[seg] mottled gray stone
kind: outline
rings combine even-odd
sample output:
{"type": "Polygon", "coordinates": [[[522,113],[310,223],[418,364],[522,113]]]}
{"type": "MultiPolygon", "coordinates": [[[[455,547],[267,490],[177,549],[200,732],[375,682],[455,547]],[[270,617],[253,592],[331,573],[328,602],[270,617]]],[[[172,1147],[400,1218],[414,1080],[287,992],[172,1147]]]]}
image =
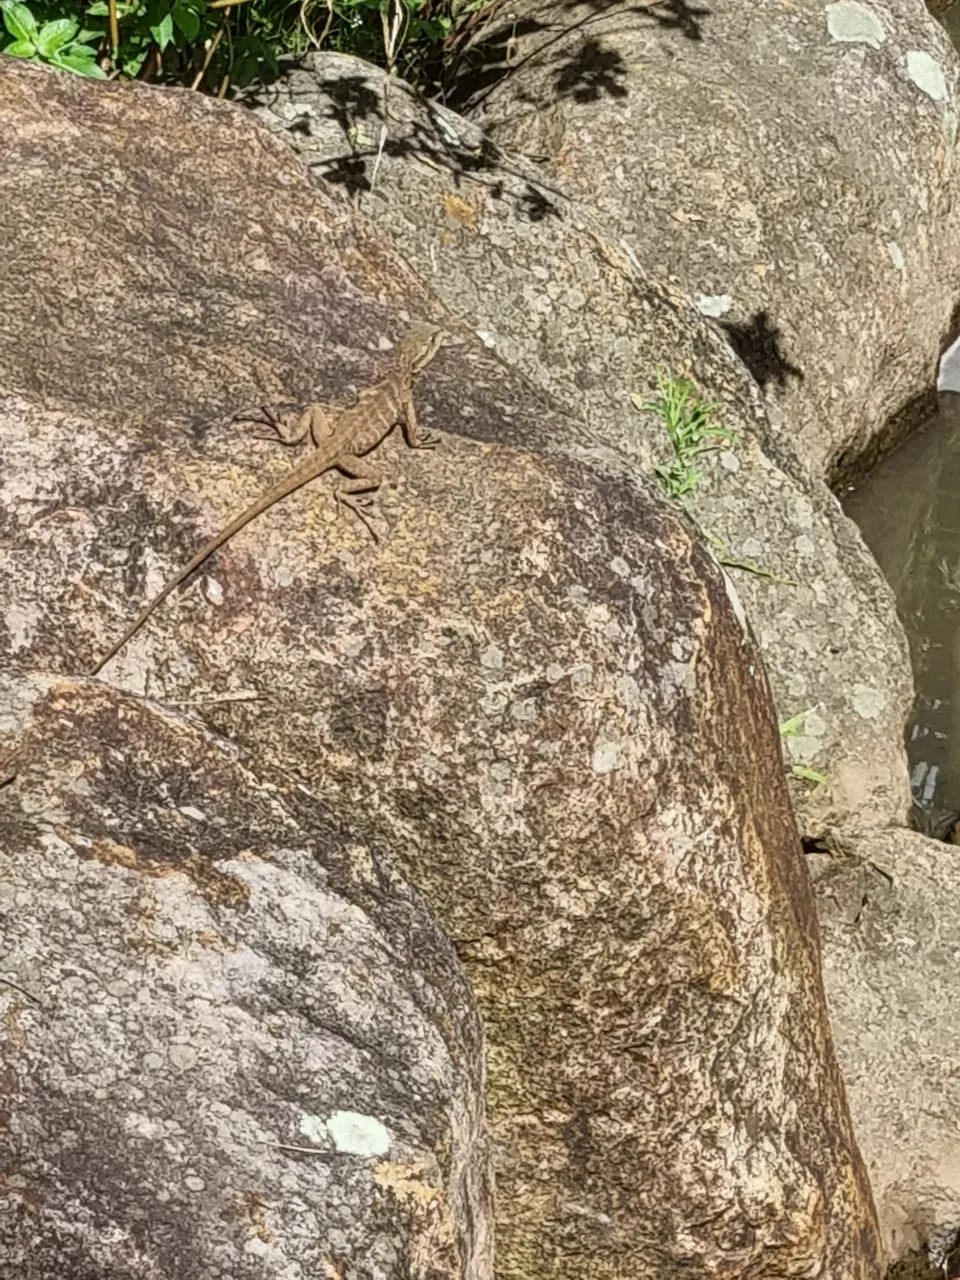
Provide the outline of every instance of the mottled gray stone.
{"type": "Polygon", "coordinates": [[[727,0],[700,6],[594,4],[528,1],[511,7],[472,54],[484,62],[475,84],[466,73],[451,95],[504,148],[539,158],[549,179],[589,202],[630,244],[655,278],[674,279],[685,296],[729,294],[734,304],[723,319],[769,398],[783,407],[788,438],[818,476],[861,466],[919,422],[932,406],[936,364],[960,289],[960,169],[955,158],[958,61],[948,35],[919,0],[796,1],[787,6],[727,0]]]}
{"type": "Polygon", "coordinates": [[[960,908],[960,849],[909,831],[887,831],[843,838],[834,855],[818,854],[810,859],[816,887],[828,1003],[858,1141],[863,1152],[877,1204],[886,1252],[892,1259],[960,1226],[960,1163],[957,1158],[956,1117],[960,1108],[960,1049],[956,1029],[960,1021],[960,908]]]}
{"type": "Polygon", "coordinates": [[[16,748],[16,778],[0,789],[0,1102],[3,1116],[0,1275],[21,1280],[176,1277],[180,1280],[293,1280],[344,1273],[370,1280],[398,1274],[490,1280],[494,1203],[484,1118],[482,1034],[469,986],[448,940],[384,851],[355,838],[310,792],[261,767],[195,723],[100,683],[16,671],[7,666],[0,677],[0,745],[16,748]]]}

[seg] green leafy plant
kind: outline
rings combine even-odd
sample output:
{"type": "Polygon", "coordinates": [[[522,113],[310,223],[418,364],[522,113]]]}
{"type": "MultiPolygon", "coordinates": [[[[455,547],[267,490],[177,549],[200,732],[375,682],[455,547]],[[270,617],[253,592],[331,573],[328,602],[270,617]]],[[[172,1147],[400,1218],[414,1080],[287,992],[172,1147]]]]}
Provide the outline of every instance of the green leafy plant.
{"type": "Polygon", "coordinates": [[[99,41],[96,33],[80,29],[80,21],[74,16],[52,17],[41,25],[28,5],[18,0],[0,0],[4,28],[13,39],[3,45],[2,51],[11,56],[50,64],[92,78],[104,78],[105,74],[97,62],[97,48],[88,42],[92,39],[99,41]]]}
{"type": "Polygon", "coordinates": [[[658,393],[651,400],[643,401],[637,396],[632,397],[634,404],[657,415],[665,426],[674,454],[674,460],[668,465],[657,465],[654,470],[667,495],[678,500],[694,489],[703,477],[695,464],[697,458],[707,452],[726,446],[738,448],[740,441],[736,432],[712,421],[719,406],[700,398],[693,383],[663,367],[657,367],[656,374],[658,393]]]}
{"type": "Polygon", "coordinates": [[[460,58],[473,56],[466,51],[475,30],[507,0],[27,0],[1,0],[0,52],[64,67],[81,74],[177,83],[224,96],[230,88],[275,77],[280,56],[323,47],[361,56],[432,92],[442,85],[460,58]]]}
{"type": "Polygon", "coordinates": [[[507,0],[0,0],[4,21],[0,29],[0,52],[48,63],[92,76],[177,83],[225,96],[231,88],[274,78],[281,55],[299,55],[311,48],[327,48],[364,57],[431,93],[448,83],[456,66],[480,56],[472,47],[484,26],[507,0]]]}
{"type": "MultiPolygon", "coordinates": [[[[674,452],[674,460],[668,465],[656,465],[655,472],[663,489],[671,498],[680,501],[697,486],[702,477],[695,464],[696,457],[726,445],[733,448],[741,446],[738,433],[712,421],[719,406],[700,398],[693,383],[660,366],[656,372],[658,395],[645,402],[638,394],[630,397],[637,408],[655,413],[664,424],[674,452]]],[[[717,535],[701,525],[701,530],[714,549],[722,566],[744,570],[782,585],[798,586],[797,581],[777,574],[752,561],[732,557],[726,543],[717,535]]]]}
{"type": "Polygon", "coordinates": [[[192,83],[198,72],[205,75],[221,42],[215,35],[225,19],[204,0],[114,0],[112,5],[106,0],[95,0],[86,7],[86,16],[96,28],[105,47],[110,50],[112,63],[127,78],[135,78],[147,73],[149,78],[192,83]],[[115,15],[115,41],[112,30],[115,15]]]}
{"type": "MultiPolygon", "coordinates": [[[[806,717],[809,711],[804,711],[779,724],[779,731],[781,738],[788,738],[802,736],[805,730],[806,717]]],[[[791,764],[791,772],[795,777],[818,784],[826,784],[828,780],[827,775],[806,765],[798,764],[791,764]]]]}
{"type": "Polygon", "coordinates": [[[799,713],[779,724],[779,732],[781,737],[786,738],[801,736],[804,731],[807,711],[799,713]]]}

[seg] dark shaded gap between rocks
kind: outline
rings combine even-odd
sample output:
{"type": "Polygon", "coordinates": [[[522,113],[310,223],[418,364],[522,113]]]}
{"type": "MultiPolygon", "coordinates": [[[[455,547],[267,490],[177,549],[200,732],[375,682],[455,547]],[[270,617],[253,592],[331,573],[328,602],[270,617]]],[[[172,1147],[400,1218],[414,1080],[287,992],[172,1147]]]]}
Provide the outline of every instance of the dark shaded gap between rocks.
{"type": "Polygon", "coordinates": [[[847,482],[838,494],[849,517],[855,521],[895,594],[899,614],[909,639],[916,689],[915,703],[905,731],[914,800],[915,825],[933,838],[960,843],[960,782],[960,393],[932,394],[932,409],[922,426],[853,483],[847,482]]]}

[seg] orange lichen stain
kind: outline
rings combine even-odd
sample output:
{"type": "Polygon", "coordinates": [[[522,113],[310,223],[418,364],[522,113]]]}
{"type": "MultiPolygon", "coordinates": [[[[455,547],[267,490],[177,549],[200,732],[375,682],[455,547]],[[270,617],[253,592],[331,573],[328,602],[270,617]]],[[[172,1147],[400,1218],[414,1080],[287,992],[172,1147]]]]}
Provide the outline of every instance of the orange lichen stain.
{"type": "Polygon", "coordinates": [[[225,942],[218,934],[208,930],[202,930],[194,935],[194,940],[197,945],[204,949],[222,953],[233,952],[237,948],[225,942]]]}
{"type": "Polygon", "coordinates": [[[334,1258],[327,1257],[321,1260],[320,1264],[323,1270],[323,1274],[324,1280],[346,1280],[346,1273],[345,1264],[334,1258]]]}
{"type": "Polygon", "coordinates": [[[21,1009],[17,1003],[13,1003],[7,1007],[4,1017],[4,1027],[8,1041],[14,1044],[21,1049],[25,1049],[28,1044],[28,1038],[19,1020],[21,1009]]]}
{"type": "Polygon", "coordinates": [[[265,1243],[272,1243],[276,1237],[267,1224],[265,1213],[268,1203],[254,1192],[250,1191],[241,1194],[241,1200],[252,1228],[252,1234],[265,1243]]]}
{"type": "Polygon", "coordinates": [[[250,895],[249,887],[244,881],[220,871],[211,864],[208,859],[197,856],[191,856],[184,861],[183,870],[193,881],[203,898],[209,903],[241,910],[249,905],[250,895]]]}
{"type": "Polygon", "coordinates": [[[508,588],[492,597],[485,593],[476,593],[474,597],[475,604],[487,614],[496,617],[507,617],[516,618],[524,616],[529,612],[531,603],[531,593],[529,588],[508,588]]]}
{"type": "Polygon", "coordinates": [[[477,212],[474,207],[455,194],[449,193],[444,196],[443,201],[446,214],[473,232],[477,230],[477,212]]]}
{"type": "Polygon", "coordinates": [[[131,913],[136,915],[142,921],[152,921],[156,919],[158,914],[156,902],[151,892],[149,895],[141,895],[131,913]]]}
{"type": "Polygon", "coordinates": [[[220,1218],[228,1222],[237,1222],[245,1219],[250,1222],[252,1229],[251,1234],[266,1243],[272,1243],[276,1238],[266,1222],[265,1210],[273,1206],[255,1191],[242,1191],[237,1194],[233,1203],[221,1211],[220,1218]]]}
{"type": "MultiPolygon", "coordinates": [[[[47,697],[50,706],[56,712],[71,711],[76,704],[80,691],[76,684],[64,680],[50,687],[47,697]]],[[[100,694],[99,701],[104,705],[107,701],[106,691],[94,691],[94,697],[98,693],[100,694]]]]}
{"type": "MultiPolygon", "coordinates": [[[[78,849],[74,846],[75,851],[82,857],[86,855],[95,859],[105,866],[121,866],[131,870],[137,868],[139,864],[136,852],[128,846],[115,844],[106,840],[98,840],[85,849],[78,849]]],[[[71,843],[67,833],[58,830],[57,834],[68,843],[71,843]]]]}
{"type": "Polygon", "coordinates": [[[456,1276],[460,1274],[460,1260],[451,1210],[443,1189],[431,1183],[439,1177],[435,1162],[421,1160],[408,1163],[381,1161],[372,1172],[375,1184],[405,1210],[416,1227],[410,1244],[415,1273],[456,1276]]]}
{"type": "Polygon", "coordinates": [[[266,862],[275,863],[277,859],[267,852],[257,852],[251,849],[245,849],[234,853],[230,856],[232,861],[251,863],[257,863],[266,862]]]}
{"type": "Polygon", "coordinates": [[[375,1168],[373,1174],[374,1182],[382,1189],[390,1192],[398,1202],[405,1203],[410,1207],[425,1207],[440,1203],[444,1198],[442,1192],[425,1180],[425,1176],[429,1176],[429,1169],[426,1161],[416,1161],[408,1163],[382,1161],[375,1168]]]}
{"type": "Polygon", "coordinates": [[[0,1175],[0,1193],[5,1201],[14,1206],[21,1217],[33,1217],[37,1212],[37,1203],[35,1198],[29,1194],[27,1190],[19,1185],[10,1186],[6,1175],[0,1175]]]}
{"type": "Polygon", "coordinates": [[[385,557],[382,566],[382,579],[378,585],[383,596],[389,594],[402,599],[438,599],[441,593],[441,583],[437,577],[426,573],[411,561],[415,552],[410,545],[411,556],[406,560],[402,555],[403,544],[401,544],[390,558],[385,557]]]}
{"type": "Polygon", "coordinates": [[[120,866],[156,879],[164,879],[177,875],[187,875],[205,901],[236,909],[244,908],[249,904],[250,890],[245,882],[223,872],[213,865],[209,858],[190,853],[175,861],[163,861],[138,855],[134,849],[102,839],[94,842],[86,847],[77,847],[70,839],[68,831],[57,830],[57,835],[73,848],[79,857],[93,858],[105,866],[120,866]]]}

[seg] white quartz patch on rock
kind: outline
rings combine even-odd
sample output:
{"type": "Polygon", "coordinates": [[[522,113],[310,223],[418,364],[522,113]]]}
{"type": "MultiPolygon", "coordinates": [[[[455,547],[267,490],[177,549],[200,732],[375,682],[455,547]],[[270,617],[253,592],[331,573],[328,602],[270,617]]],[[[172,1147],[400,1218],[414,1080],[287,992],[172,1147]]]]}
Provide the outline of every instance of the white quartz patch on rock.
{"type": "Polygon", "coordinates": [[[870,7],[855,0],[838,0],[825,6],[829,36],[836,42],[853,43],[865,43],[876,49],[885,41],[885,33],[877,13],[870,7]]]}
{"type": "Polygon", "coordinates": [[[911,81],[932,99],[939,102],[946,100],[948,95],[946,82],[942,67],[930,54],[919,50],[908,50],[906,57],[907,73],[911,81]]]}

